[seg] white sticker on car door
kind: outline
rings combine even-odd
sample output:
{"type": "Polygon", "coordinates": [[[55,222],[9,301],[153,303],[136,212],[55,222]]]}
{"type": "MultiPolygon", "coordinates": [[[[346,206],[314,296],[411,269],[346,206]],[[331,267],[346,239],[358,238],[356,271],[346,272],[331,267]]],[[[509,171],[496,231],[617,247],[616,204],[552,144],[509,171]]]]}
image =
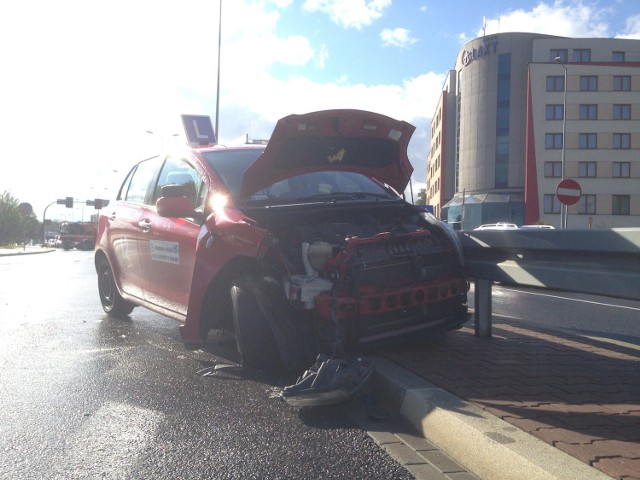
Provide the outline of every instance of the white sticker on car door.
{"type": "Polygon", "coordinates": [[[179,242],[174,242],[151,240],[150,242],[151,258],[156,261],[174,264],[180,264],[179,242]]]}

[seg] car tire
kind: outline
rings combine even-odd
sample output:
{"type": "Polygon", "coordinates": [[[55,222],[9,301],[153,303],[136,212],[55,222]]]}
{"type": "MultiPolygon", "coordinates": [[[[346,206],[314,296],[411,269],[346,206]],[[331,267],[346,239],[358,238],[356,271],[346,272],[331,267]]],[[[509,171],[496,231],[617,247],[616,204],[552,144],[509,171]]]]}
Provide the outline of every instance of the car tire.
{"type": "Polygon", "coordinates": [[[244,277],[233,281],[231,288],[231,296],[236,344],[243,366],[251,369],[272,371],[282,368],[282,360],[268,319],[269,307],[264,296],[265,290],[260,280],[255,277],[244,277]]]}
{"type": "Polygon", "coordinates": [[[98,287],[99,295],[103,310],[110,316],[120,318],[124,317],[131,313],[135,306],[122,298],[116,286],[113,273],[109,263],[105,258],[98,262],[97,272],[98,270],[98,287]]]}

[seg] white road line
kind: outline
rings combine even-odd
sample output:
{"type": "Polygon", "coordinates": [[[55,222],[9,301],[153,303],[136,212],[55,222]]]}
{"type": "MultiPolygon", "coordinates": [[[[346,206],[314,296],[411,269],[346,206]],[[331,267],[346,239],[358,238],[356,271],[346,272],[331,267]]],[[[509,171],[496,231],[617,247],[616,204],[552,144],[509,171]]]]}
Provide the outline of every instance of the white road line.
{"type": "Polygon", "coordinates": [[[530,295],[543,296],[582,303],[592,304],[597,305],[617,308],[631,310],[636,311],[640,311],[640,308],[636,307],[626,306],[588,300],[567,297],[542,293],[520,290],[509,288],[502,287],[503,290],[507,290],[530,295]]]}

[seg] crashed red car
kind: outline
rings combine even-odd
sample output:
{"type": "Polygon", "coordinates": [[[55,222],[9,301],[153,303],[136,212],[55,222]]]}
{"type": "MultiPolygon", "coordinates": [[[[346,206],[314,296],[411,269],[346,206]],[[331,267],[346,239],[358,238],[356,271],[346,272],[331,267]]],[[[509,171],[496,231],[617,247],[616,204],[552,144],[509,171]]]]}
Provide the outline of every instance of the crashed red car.
{"type": "Polygon", "coordinates": [[[376,113],[353,110],[332,110],[284,117],[277,124],[268,145],[212,146],[190,148],[176,156],[156,157],[139,162],[128,174],[114,202],[101,212],[95,256],[100,300],[105,311],[112,316],[128,315],[135,306],[142,306],[184,322],[179,331],[186,342],[203,344],[211,328],[233,332],[244,365],[259,368],[300,368],[319,352],[331,352],[341,348],[358,349],[456,329],[468,319],[462,253],[456,235],[447,225],[398,196],[408,184],[412,169],[406,151],[414,126],[376,113]]]}

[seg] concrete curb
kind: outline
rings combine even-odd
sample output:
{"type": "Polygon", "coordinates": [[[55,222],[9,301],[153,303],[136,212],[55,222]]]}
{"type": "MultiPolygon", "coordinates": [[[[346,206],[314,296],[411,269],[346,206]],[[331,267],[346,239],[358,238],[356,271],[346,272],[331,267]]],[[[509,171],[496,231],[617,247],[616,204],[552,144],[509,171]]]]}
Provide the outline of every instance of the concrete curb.
{"type": "Polygon", "coordinates": [[[401,415],[428,440],[441,448],[457,462],[482,479],[509,480],[516,478],[523,480],[559,479],[566,480],[611,480],[609,476],[473,405],[457,397],[416,375],[383,358],[376,358],[374,377],[375,388],[400,411],[401,415]]]}
{"type": "Polygon", "coordinates": [[[31,250],[11,249],[0,249],[0,257],[8,256],[29,255],[48,253],[55,251],[55,248],[48,248],[35,251],[31,250]]]}

